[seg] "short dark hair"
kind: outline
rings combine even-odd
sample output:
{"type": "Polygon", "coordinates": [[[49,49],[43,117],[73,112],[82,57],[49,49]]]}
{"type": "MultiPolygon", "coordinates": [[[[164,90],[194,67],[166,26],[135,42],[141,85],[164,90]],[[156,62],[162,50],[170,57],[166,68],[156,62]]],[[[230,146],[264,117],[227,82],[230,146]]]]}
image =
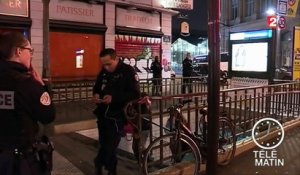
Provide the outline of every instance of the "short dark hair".
{"type": "Polygon", "coordinates": [[[8,60],[12,57],[14,52],[17,47],[24,47],[27,43],[28,42],[27,38],[25,38],[23,34],[19,32],[7,32],[0,34],[0,60],[8,60]]]}
{"type": "Polygon", "coordinates": [[[102,50],[99,55],[100,59],[102,57],[104,57],[108,55],[114,60],[116,59],[116,51],[114,49],[110,48],[105,48],[107,49],[102,50]]]}

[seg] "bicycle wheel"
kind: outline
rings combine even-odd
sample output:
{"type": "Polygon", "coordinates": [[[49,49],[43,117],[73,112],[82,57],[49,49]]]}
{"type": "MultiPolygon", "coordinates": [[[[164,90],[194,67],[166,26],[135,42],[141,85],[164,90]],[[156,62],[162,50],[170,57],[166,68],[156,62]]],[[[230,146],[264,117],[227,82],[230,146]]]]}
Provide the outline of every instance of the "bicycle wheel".
{"type": "MultiPolygon", "coordinates": [[[[189,172],[188,174],[196,175],[200,175],[200,166],[201,158],[199,150],[197,146],[193,140],[189,137],[184,134],[180,134],[180,139],[176,133],[170,133],[160,137],[154,140],[148,147],[143,154],[142,159],[142,166],[144,175],[147,175],[153,172],[156,172],[163,169],[171,166],[175,166],[185,172],[189,172]]],[[[164,169],[167,171],[169,170],[164,169]]]]}
{"type": "Polygon", "coordinates": [[[233,123],[229,121],[229,119],[225,117],[221,117],[219,120],[219,131],[218,150],[218,165],[228,165],[233,159],[235,154],[236,148],[236,138],[235,131],[233,123]]]}

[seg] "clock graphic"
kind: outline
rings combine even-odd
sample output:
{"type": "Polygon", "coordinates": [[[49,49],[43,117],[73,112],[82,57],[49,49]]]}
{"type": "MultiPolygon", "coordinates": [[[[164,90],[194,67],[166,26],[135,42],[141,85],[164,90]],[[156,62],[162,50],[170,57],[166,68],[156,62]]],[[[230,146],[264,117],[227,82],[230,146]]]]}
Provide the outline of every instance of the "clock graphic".
{"type": "Polygon", "coordinates": [[[276,120],[272,118],[264,118],[255,123],[255,124],[252,130],[252,136],[253,140],[257,146],[263,149],[267,149],[267,150],[276,148],[277,147],[281,144],[284,138],[284,130],[282,125],[276,120]],[[269,134],[269,130],[275,128],[276,136],[275,138],[270,140],[269,142],[267,139],[267,141],[263,139],[266,135],[264,134],[269,134]]]}

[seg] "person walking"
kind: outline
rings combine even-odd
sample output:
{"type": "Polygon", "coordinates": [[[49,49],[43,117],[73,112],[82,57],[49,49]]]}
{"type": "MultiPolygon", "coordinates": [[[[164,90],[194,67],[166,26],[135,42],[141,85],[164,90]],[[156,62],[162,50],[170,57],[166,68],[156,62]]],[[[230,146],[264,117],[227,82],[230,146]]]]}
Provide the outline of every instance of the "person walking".
{"type": "MultiPolygon", "coordinates": [[[[48,91],[41,77],[31,64],[32,57],[34,51],[30,43],[21,33],[15,32],[8,32],[0,34],[0,117],[0,175],[50,175],[51,167],[47,166],[52,164],[50,159],[46,160],[38,154],[37,141],[39,129],[38,123],[45,124],[52,122],[55,118],[55,110],[48,91]]],[[[52,150],[46,150],[47,153],[52,154],[52,150]]]]}
{"type": "Polygon", "coordinates": [[[186,88],[188,88],[188,92],[191,93],[192,93],[192,82],[191,78],[193,70],[193,66],[191,56],[192,55],[188,52],[185,58],[182,63],[183,67],[183,78],[182,91],[183,95],[186,91],[186,88]]]}
{"type": "Polygon", "coordinates": [[[155,56],[155,59],[151,64],[150,70],[151,68],[153,75],[153,79],[152,84],[153,82],[152,90],[152,94],[153,96],[157,95],[155,96],[159,96],[161,95],[162,83],[162,68],[159,57],[157,56],[155,56]]]}
{"type": "Polygon", "coordinates": [[[103,65],[103,68],[98,75],[95,85],[93,88],[93,101],[97,104],[97,108],[94,110],[94,114],[97,116],[97,120],[99,136],[99,142],[100,146],[96,158],[94,159],[96,175],[101,175],[103,166],[108,171],[108,175],[117,175],[117,148],[120,142],[121,137],[125,136],[124,127],[127,123],[127,121],[123,109],[127,103],[140,97],[140,89],[138,81],[138,76],[134,70],[135,69],[119,60],[114,49],[106,48],[100,54],[100,59],[103,65]]]}

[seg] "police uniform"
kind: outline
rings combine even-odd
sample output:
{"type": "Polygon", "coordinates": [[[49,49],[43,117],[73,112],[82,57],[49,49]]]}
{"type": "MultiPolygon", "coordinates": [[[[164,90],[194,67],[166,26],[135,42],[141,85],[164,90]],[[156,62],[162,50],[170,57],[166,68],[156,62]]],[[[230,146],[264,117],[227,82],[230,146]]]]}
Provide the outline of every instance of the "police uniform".
{"type": "Polygon", "coordinates": [[[42,174],[31,153],[32,144],[36,141],[36,137],[38,132],[38,122],[45,124],[52,122],[55,116],[54,106],[51,102],[50,96],[43,86],[38,83],[31,75],[25,66],[16,62],[0,60],[0,175],[12,175],[16,174],[23,175],[38,175],[42,174]]]}
{"type": "Polygon", "coordinates": [[[161,95],[159,94],[161,90],[161,80],[160,80],[162,77],[162,67],[160,63],[161,62],[155,61],[151,63],[151,69],[153,73],[153,78],[156,80],[153,80],[152,96],[153,95],[161,95]]]}
{"type": "Polygon", "coordinates": [[[125,135],[123,130],[124,126],[127,122],[124,113],[123,109],[126,104],[130,101],[139,98],[140,94],[140,89],[138,81],[138,77],[135,71],[131,66],[119,61],[115,71],[112,73],[108,72],[104,69],[100,72],[97,78],[93,91],[94,94],[99,94],[101,100],[105,95],[112,95],[112,102],[108,105],[100,103],[94,111],[94,113],[97,117],[98,121],[97,120],[99,135],[99,140],[100,146],[98,152],[98,154],[95,159],[95,163],[96,171],[104,166],[107,170],[113,174],[116,172],[117,160],[116,153],[121,137],[125,135]]]}
{"type": "Polygon", "coordinates": [[[182,64],[183,64],[183,74],[182,72],[183,78],[182,93],[186,93],[185,92],[187,86],[189,93],[192,93],[192,84],[191,84],[192,82],[190,78],[188,78],[192,76],[193,68],[192,60],[191,60],[187,58],[185,58],[182,64]]]}

